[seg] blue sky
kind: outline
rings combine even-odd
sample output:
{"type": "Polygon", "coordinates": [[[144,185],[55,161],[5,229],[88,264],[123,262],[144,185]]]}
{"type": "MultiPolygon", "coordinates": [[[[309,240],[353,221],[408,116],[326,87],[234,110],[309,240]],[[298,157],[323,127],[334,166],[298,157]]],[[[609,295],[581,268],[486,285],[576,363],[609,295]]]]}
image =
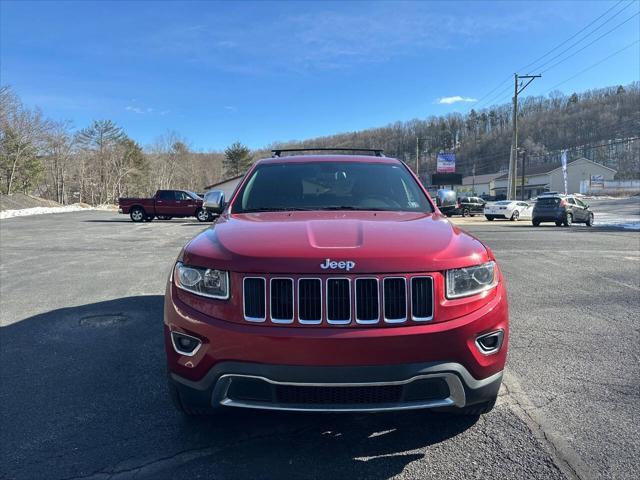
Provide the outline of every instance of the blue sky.
{"type": "MultiPolygon", "coordinates": [[[[95,119],[111,118],[143,146],[170,129],[180,133],[197,150],[221,149],[237,139],[256,149],[278,140],[300,139],[384,125],[391,122],[468,109],[508,76],[565,40],[610,8],[617,16],[557,61],[629,18],[640,9],[639,1],[587,2],[189,2],[22,2],[0,1],[0,83],[11,85],[27,105],[40,107],[50,118],[71,120],[78,129],[95,119]]],[[[527,89],[528,94],[547,94],[553,86],[639,39],[640,24],[638,15],[544,75],[527,89]]],[[[638,43],[557,88],[567,93],[604,86],[629,83],[640,79],[640,52],[638,43]]],[[[509,81],[475,107],[481,106],[505,89],[495,102],[510,101],[509,81]]],[[[571,45],[571,41],[541,61],[546,61],[571,45]]]]}

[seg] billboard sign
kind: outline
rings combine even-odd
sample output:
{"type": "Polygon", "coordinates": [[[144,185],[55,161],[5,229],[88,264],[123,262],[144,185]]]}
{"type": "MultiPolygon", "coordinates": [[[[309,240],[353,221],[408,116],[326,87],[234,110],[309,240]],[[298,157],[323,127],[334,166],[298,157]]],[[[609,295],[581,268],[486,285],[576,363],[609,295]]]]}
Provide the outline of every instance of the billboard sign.
{"type": "Polygon", "coordinates": [[[455,153],[439,153],[437,156],[437,173],[455,173],[455,153]]]}

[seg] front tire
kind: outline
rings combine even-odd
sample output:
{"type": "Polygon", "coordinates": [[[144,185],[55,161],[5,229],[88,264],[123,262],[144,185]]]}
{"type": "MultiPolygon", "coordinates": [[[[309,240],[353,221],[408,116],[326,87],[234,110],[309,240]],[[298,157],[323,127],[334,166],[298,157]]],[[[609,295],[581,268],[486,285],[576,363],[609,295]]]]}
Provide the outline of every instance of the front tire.
{"type": "Polygon", "coordinates": [[[588,219],[586,223],[587,226],[590,227],[593,225],[594,221],[594,217],[593,213],[590,213],[588,219]]]}
{"type": "Polygon", "coordinates": [[[146,219],[146,214],[143,208],[141,207],[133,207],[130,212],[130,217],[132,221],[136,223],[142,222],[146,219]]]}
{"type": "Polygon", "coordinates": [[[196,217],[199,222],[204,222],[209,221],[210,217],[210,215],[208,211],[202,208],[199,208],[196,212],[196,217]]]}
{"type": "Polygon", "coordinates": [[[486,219],[489,221],[493,221],[494,219],[494,217],[489,215],[485,215],[486,219]]]}
{"type": "Polygon", "coordinates": [[[470,210],[468,208],[464,208],[466,209],[463,209],[462,214],[463,217],[469,217],[470,215],[470,210]]]}
{"type": "Polygon", "coordinates": [[[533,220],[532,223],[534,227],[539,227],[540,225],[540,221],[536,220],[533,220]]]}
{"type": "Polygon", "coordinates": [[[519,212],[516,210],[515,210],[512,215],[510,219],[510,221],[518,221],[519,219],[519,212]]]}

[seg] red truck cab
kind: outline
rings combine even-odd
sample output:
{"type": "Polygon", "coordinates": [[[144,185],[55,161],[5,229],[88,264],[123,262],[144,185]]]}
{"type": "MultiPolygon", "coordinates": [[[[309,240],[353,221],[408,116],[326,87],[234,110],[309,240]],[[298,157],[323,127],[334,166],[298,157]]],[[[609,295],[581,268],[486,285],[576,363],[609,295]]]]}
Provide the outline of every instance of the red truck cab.
{"type": "Polygon", "coordinates": [[[125,214],[129,214],[133,222],[151,221],[155,218],[166,220],[176,217],[195,217],[202,222],[211,220],[211,215],[207,210],[203,208],[203,199],[195,193],[185,190],[158,190],[153,198],[119,198],[119,213],[125,214]]]}
{"type": "Polygon", "coordinates": [[[475,238],[451,224],[405,164],[375,151],[375,155],[279,155],[256,162],[228,201],[207,206],[222,213],[214,227],[199,234],[181,250],[168,281],[165,296],[164,329],[170,393],[176,407],[185,414],[212,413],[227,407],[306,411],[374,411],[435,408],[476,415],[490,411],[496,400],[507,355],[508,311],[504,278],[490,249],[475,238]]]}

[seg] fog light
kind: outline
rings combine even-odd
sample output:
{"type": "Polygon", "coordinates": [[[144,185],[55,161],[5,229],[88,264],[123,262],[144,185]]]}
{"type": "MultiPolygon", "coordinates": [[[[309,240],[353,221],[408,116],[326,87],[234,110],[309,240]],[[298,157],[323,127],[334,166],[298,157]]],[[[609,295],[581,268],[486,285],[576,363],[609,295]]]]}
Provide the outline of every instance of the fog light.
{"type": "Polygon", "coordinates": [[[480,352],[486,355],[492,354],[498,352],[501,348],[504,336],[504,330],[498,330],[479,336],[476,340],[476,345],[480,352]]]}
{"type": "Polygon", "coordinates": [[[178,332],[172,330],[171,334],[171,338],[173,347],[176,352],[182,355],[188,356],[192,356],[196,354],[202,344],[201,340],[195,337],[178,332]]]}

